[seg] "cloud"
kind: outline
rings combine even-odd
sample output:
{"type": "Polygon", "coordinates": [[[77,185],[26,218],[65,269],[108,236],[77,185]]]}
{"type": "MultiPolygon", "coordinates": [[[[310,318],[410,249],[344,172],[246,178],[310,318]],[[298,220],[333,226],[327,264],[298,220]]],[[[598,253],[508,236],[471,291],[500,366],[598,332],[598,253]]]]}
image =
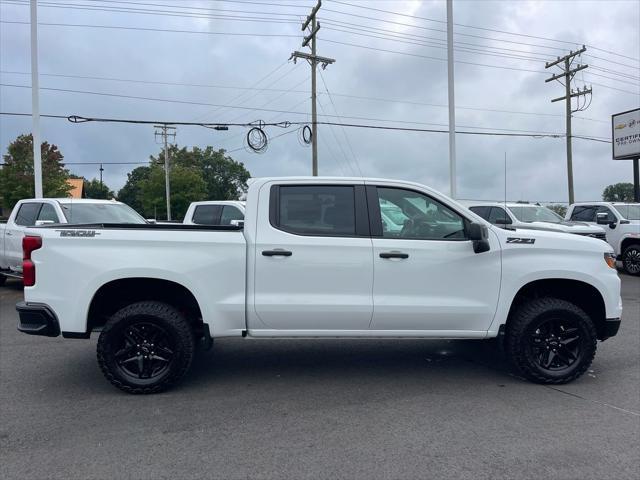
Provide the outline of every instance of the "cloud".
{"type": "MultiPolygon", "coordinates": [[[[301,31],[298,23],[249,22],[214,19],[48,8],[43,5],[39,10],[40,22],[78,23],[164,29],[257,34],[285,34],[299,37],[234,36],[50,26],[40,26],[40,72],[48,73],[124,78],[181,83],[249,87],[287,61],[292,51],[300,49],[301,31]]],[[[383,122],[343,119],[351,122],[447,129],[447,63],[418,56],[446,58],[446,50],[330,30],[332,21],[383,28],[396,32],[445,39],[443,24],[382,13],[325,1],[322,9],[319,54],[337,59],[322,74],[332,98],[318,76],[319,114],[387,120],[383,122]],[[403,55],[333,43],[329,40],[407,53],[403,55]],[[348,96],[402,100],[398,103],[353,98],[348,96]],[[398,22],[385,24],[365,19],[362,15],[398,22]],[[397,23],[421,25],[423,29],[410,28],[397,23]]],[[[457,61],[545,72],[543,61],[586,42],[603,50],[589,48],[583,62],[638,77],[640,70],[608,62],[639,65],[630,60],[607,53],[612,50],[636,58],[640,57],[640,5],[636,2],[519,2],[455,1],[455,23],[572,41],[575,45],[458,26],[456,39],[462,48],[485,50],[479,44],[521,51],[492,50],[540,60],[483,55],[481,51],[455,51],[457,61]],[[487,38],[515,40],[521,45],[487,38]]],[[[200,102],[303,112],[297,115],[63,93],[41,90],[41,111],[45,113],[158,120],[191,120],[204,117],[211,121],[309,120],[309,65],[301,62],[283,67],[257,86],[296,91],[287,93],[133,83],[40,76],[40,86],[200,102]]],[[[512,199],[561,201],[567,198],[565,140],[457,135],[458,195],[464,198],[501,199],[504,195],[504,154],[507,153],[507,195],[512,199]]],[[[361,175],[417,180],[447,192],[449,184],[448,135],[319,126],[320,174],[361,175]]],[[[564,133],[564,106],[549,100],[564,94],[558,83],[546,84],[544,74],[456,63],[456,106],[545,114],[504,113],[460,108],[455,112],[458,126],[564,133]]],[[[133,165],[118,165],[114,162],[144,162],[159,151],[151,126],[111,124],[71,124],[62,120],[42,119],[43,138],[59,146],[68,162],[104,162],[104,179],[114,190],[121,187],[133,165]]],[[[573,143],[576,200],[598,199],[606,184],[631,180],[630,162],[611,161],[610,145],[575,139],[573,143]]],[[[254,176],[299,175],[311,173],[311,148],[300,143],[296,132],[273,140],[265,154],[259,156],[241,149],[231,155],[244,162],[254,176]]],[[[575,115],[574,134],[609,137],[610,114],[638,106],[640,97],[595,85],[591,108],[575,115]]],[[[0,25],[0,70],[29,72],[29,26],[4,23],[0,25]]],[[[231,150],[243,147],[243,129],[217,132],[197,127],[178,127],[177,141],[180,145],[221,147],[231,150]]],[[[216,13],[184,7],[219,8],[260,12],[253,17],[294,18],[276,14],[293,14],[302,19],[308,12],[307,8],[243,5],[237,3],[181,2],[181,9],[195,13],[216,13]]],[[[379,1],[374,7],[444,21],[445,2],[379,1]]],[[[584,74],[585,83],[594,82],[640,93],[639,82],[591,67],[584,74]]],[[[1,111],[31,112],[30,89],[0,88],[1,111]]],[[[30,118],[1,117],[0,122],[0,146],[3,150],[18,134],[30,131],[30,118]]],[[[1,4],[1,20],[28,20],[28,6],[1,4]]],[[[75,173],[91,178],[98,175],[98,165],[69,165],[75,173]]],[[[31,76],[1,73],[2,83],[29,85],[31,76]]],[[[267,131],[272,138],[285,131],[272,127],[267,131]]],[[[415,37],[418,42],[440,43],[415,37]]],[[[582,73],[575,78],[582,85],[582,73]]]]}

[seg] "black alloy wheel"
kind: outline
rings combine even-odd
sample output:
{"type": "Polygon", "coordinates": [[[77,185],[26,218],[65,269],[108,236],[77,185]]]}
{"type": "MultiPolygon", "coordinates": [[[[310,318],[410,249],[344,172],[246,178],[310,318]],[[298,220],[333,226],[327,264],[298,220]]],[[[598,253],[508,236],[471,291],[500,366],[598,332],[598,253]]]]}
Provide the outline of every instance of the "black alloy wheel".
{"type": "Polygon", "coordinates": [[[624,250],[622,260],[623,268],[628,274],[636,276],[640,274],[640,245],[632,245],[624,250]]]}

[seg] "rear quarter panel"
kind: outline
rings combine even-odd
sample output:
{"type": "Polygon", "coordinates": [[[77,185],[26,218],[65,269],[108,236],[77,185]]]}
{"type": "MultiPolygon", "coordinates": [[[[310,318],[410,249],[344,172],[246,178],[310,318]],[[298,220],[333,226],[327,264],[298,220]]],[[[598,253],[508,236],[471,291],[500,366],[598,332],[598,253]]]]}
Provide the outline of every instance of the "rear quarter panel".
{"type": "Polygon", "coordinates": [[[200,307],[204,322],[208,324],[213,336],[225,336],[240,335],[245,326],[245,287],[246,247],[242,231],[132,230],[96,230],[96,237],[61,237],[59,231],[47,229],[31,229],[30,233],[43,236],[43,247],[33,252],[32,257],[36,265],[36,285],[25,288],[25,301],[48,304],[56,313],[64,332],[85,332],[88,310],[94,296],[100,287],[113,280],[142,277],[168,280],[182,285],[194,295],[200,307]]]}

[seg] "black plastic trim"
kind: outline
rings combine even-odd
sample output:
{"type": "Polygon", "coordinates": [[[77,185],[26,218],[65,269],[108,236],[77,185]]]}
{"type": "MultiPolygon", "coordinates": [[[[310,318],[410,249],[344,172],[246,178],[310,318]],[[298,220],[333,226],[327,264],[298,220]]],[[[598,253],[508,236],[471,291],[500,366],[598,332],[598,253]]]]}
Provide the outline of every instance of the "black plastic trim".
{"type": "Polygon", "coordinates": [[[68,230],[81,229],[85,230],[89,229],[94,230],[112,229],[123,230],[179,230],[202,231],[238,231],[243,229],[243,226],[227,225],[208,225],[186,224],[176,223],[178,224],[152,224],[148,223],[142,224],[112,223],[90,223],[88,224],[60,224],[39,226],[29,228],[42,228],[58,230],[68,230]]]}
{"type": "Polygon", "coordinates": [[[63,338],[72,339],[89,339],[90,337],[90,333],[92,332],[63,332],[65,331],[61,332],[63,338]]]}
{"type": "Polygon", "coordinates": [[[17,302],[16,309],[19,315],[18,330],[23,333],[31,335],[36,335],[52,337],[56,337],[60,335],[60,329],[58,320],[52,309],[48,305],[35,303],[17,302]]]}
{"type": "Polygon", "coordinates": [[[606,319],[603,326],[602,330],[602,334],[600,340],[605,340],[614,336],[618,333],[621,321],[621,318],[612,318],[610,319],[606,319]]]}

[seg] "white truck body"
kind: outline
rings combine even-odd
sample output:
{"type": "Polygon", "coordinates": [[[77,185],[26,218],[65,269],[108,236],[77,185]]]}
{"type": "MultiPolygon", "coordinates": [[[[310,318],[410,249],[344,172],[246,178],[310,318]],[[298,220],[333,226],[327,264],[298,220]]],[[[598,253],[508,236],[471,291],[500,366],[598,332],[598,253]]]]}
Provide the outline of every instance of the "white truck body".
{"type": "Polygon", "coordinates": [[[569,220],[575,220],[594,225],[598,224],[605,229],[607,242],[612,246],[617,257],[622,263],[627,273],[634,275],[640,275],[640,204],[636,203],[610,202],[584,202],[570,205],[565,218],[569,220]]]}
{"type": "Polygon", "coordinates": [[[118,308],[141,299],[186,303],[180,308],[203,328],[205,337],[405,337],[482,339],[495,337],[503,332],[513,306],[539,287],[558,296],[575,294],[577,302],[586,301],[582,308],[591,310],[600,340],[615,334],[621,314],[620,279],[605,259],[613,250],[604,242],[592,238],[544,231],[520,230],[508,231],[489,224],[453,200],[419,184],[376,178],[261,178],[249,185],[244,228],[179,225],[44,227],[30,229],[28,234],[40,237],[41,245],[27,256],[35,266],[35,284],[24,287],[25,303],[19,305],[22,332],[87,338],[92,331],[100,331],[118,308]],[[407,216],[402,232],[395,232],[380,221],[380,205],[386,208],[392,202],[407,216]],[[47,325],[38,326],[38,311],[46,309],[47,325]]]}
{"type": "Polygon", "coordinates": [[[561,232],[587,236],[604,240],[606,235],[604,229],[597,225],[588,223],[565,220],[547,207],[537,205],[509,202],[505,203],[497,202],[469,201],[461,201],[465,206],[492,224],[515,228],[561,232]]]}
{"type": "Polygon", "coordinates": [[[230,201],[200,201],[191,203],[184,217],[183,223],[187,225],[237,225],[244,220],[246,202],[242,201],[230,201]]]}
{"type": "Polygon", "coordinates": [[[28,199],[20,200],[14,207],[6,223],[0,224],[0,273],[17,274],[22,271],[22,239],[26,230],[32,226],[47,224],[59,224],[95,222],[104,222],[111,221],[115,218],[124,218],[119,211],[124,210],[126,215],[138,223],[144,223],[144,219],[127,206],[119,202],[104,200],[61,198],[44,198],[42,199],[28,199]]]}

